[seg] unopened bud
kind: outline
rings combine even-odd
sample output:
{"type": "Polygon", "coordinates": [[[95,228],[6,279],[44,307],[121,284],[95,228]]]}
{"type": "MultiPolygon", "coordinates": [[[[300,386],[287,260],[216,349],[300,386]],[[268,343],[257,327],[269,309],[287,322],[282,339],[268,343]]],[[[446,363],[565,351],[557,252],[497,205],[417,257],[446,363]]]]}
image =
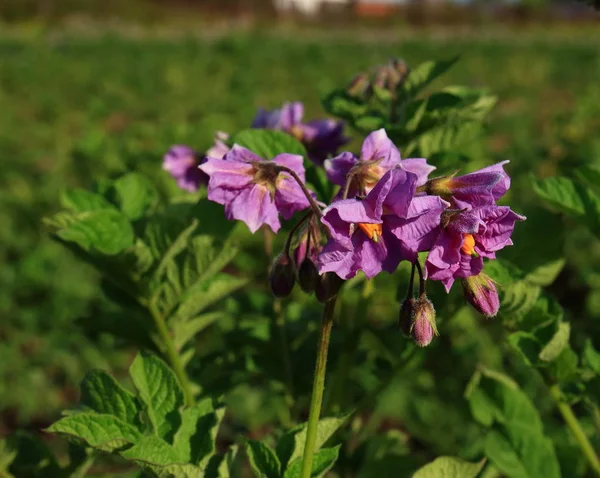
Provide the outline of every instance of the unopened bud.
{"type": "Polygon", "coordinates": [[[275,297],[282,298],[289,296],[292,291],[295,284],[295,267],[292,261],[288,255],[284,253],[280,253],[273,261],[269,275],[269,285],[272,292],[275,297]]]}
{"type": "Polygon", "coordinates": [[[435,310],[432,303],[425,294],[422,294],[416,302],[413,323],[411,329],[411,334],[417,346],[424,347],[430,344],[434,335],[437,335],[437,331],[435,317],[435,310]]]}
{"type": "Polygon", "coordinates": [[[415,310],[416,305],[417,301],[412,297],[408,297],[403,300],[400,310],[399,315],[398,325],[401,331],[407,336],[411,336],[411,328],[414,320],[415,310]]]}
{"type": "Polygon", "coordinates": [[[423,187],[425,192],[430,195],[446,196],[451,196],[454,190],[457,186],[455,183],[454,178],[458,172],[458,171],[450,175],[432,179],[428,181],[423,187]]]}
{"type": "Polygon", "coordinates": [[[358,73],[350,82],[346,88],[346,92],[351,96],[359,97],[364,95],[368,89],[370,85],[369,78],[366,73],[358,73]]]}
{"type": "Polygon", "coordinates": [[[464,296],[475,309],[487,317],[492,317],[496,315],[500,307],[500,303],[497,289],[493,280],[482,272],[477,275],[462,279],[462,285],[464,296]]]}
{"type": "Polygon", "coordinates": [[[315,287],[315,293],[317,300],[323,303],[327,302],[334,298],[338,293],[344,281],[336,274],[332,272],[326,272],[320,276],[315,287]]]}
{"type": "Polygon", "coordinates": [[[382,89],[385,88],[389,75],[389,73],[387,65],[384,65],[377,68],[374,79],[373,84],[375,86],[382,89]]]}
{"type": "Polygon", "coordinates": [[[395,70],[400,76],[402,81],[406,79],[410,72],[410,70],[408,66],[403,60],[395,58],[394,58],[389,61],[395,70]]]}
{"type": "Polygon", "coordinates": [[[305,258],[302,262],[298,270],[298,281],[303,291],[309,294],[315,290],[316,286],[320,279],[318,271],[314,263],[310,258],[305,258]]]}

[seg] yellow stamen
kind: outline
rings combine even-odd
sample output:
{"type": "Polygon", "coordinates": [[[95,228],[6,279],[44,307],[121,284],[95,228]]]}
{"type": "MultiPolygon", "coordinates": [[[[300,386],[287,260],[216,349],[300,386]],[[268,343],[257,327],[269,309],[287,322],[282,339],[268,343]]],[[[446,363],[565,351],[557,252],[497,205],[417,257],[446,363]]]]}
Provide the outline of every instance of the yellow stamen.
{"type": "Polygon", "coordinates": [[[463,243],[461,247],[461,251],[466,254],[472,256],[476,256],[477,254],[474,249],[475,245],[475,240],[472,234],[465,234],[464,237],[463,243]]]}
{"type": "Polygon", "coordinates": [[[382,225],[380,224],[358,223],[357,225],[373,242],[377,243],[382,235],[382,225]]]}

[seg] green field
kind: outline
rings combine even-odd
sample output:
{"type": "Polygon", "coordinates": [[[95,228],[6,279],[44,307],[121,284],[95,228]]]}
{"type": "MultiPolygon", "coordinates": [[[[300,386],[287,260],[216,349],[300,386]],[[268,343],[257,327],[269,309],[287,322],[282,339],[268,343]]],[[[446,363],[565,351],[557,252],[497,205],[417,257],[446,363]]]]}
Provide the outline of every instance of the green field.
{"type": "MultiPolygon", "coordinates": [[[[209,146],[215,130],[236,131],[249,125],[258,107],[275,108],[288,99],[305,102],[308,117],[323,117],[319,95],[346,83],[354,74],[396,56],[410,64],[461,54],[460,62],[434,87],[453,84],[484,87],[499,97],[483,138],[467,148],[475,161],[468,169],[510,158],[509,170],[515,181],[509,198],[515,210],[527,213],[536,208],[529,178],[568,174],[581,164],[600,164],[600,35],[586,38],[512,32],[489,38],[415,35],[397,42],[365,34],[319,35],[313,37],[299,33],[285,35],[244,33],[207,39],[179,36],[169,38],[106,36],[49,35],[36,39],[0,38],[0,352],[0,437],[19,427],[34,429],[49,425],[61,409],[73,407],[78,383],[90,367],[125,370],[134,350],[98,330],[104,328],[92,318],[112,312],[99,292],[97,274],[48,237],[40,218],[58,211],[61,191],[66,187],[89,187],[96,181],[128,171],[139,171],[157,180],[163,197],[182,194],[161,167],[162,155],[172,143],[189,144],[201,149],[209,146]]],[[[600,243],[583,228],[558,221],[553,236],[535,236],[535,223],[527,224],[514,235],[538,242],[540,250],[557,247],[565,252],[569,264],[550,288],[562,305],[568,308],[576,346],[600,330],[600,243]]],[[[459,354],[469,355],[457,379],[444,385],[445,392],[459,396],[476,362],[498,363],[502,346],[492,333],[477,341],[465,337],[472,319],[466,318],[448,327],[442,340],[450,340],[459,354]]],[[[405,404],[406,395],[391,390],[380,403],[383,414],[394,416],[400,403],[417,438],[431,422],[420,417],[431,409],[413,410],[405,404]]],[[[438,454],[460,451],[466,436],[451,431],[460,424],[460,417],[433,410],[440,428],[450,432],[431,447],[438,454]]],[[[376,322],[396,320],[394,297],[380,299],[372,310],[376,322]]],[[[274,417],[268,416],[245,421],[248,428],[259,427],[274,417]]],[[[437,362],[426,365],[442,374],[451,373],[451,366],[437,362]]],[[[428,391],[431,373],[411,384],[428,391]]],[[[518,262],[536,259],[508,252],[507,257],[518,262]]],[[[437,400],[419,404],[437,411],[437,400]]],[[[535,215],[538,221],[550,221],[554,216],[535,215]]],[[[535,383],[528,391],[535,396],[535,383]]]]}

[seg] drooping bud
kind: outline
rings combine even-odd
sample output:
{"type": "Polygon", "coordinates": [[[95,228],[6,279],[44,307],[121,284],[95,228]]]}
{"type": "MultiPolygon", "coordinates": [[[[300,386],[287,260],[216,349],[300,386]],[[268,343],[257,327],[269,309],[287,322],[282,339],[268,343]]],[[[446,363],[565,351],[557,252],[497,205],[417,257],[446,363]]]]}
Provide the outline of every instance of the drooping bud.
{"type": "Polygon", "coordinates": [[[271,291],[276,298],[284,298],[290,295],[295,284],[295,267],[290,257],[284,253],[280,253],[274,260],[271,267],[269,275],[269,284],[271,291]]]}
{"type": "Polygon", "coordinates": [[[497,289],[493,280],[482,271],[477,275],[469,277],[461,280],[464,295],[470,304],[478,311],[487,317],[492,317],[496,315],[500,307],[500,303],[497,289]]]}
{"type": "Polygon", "coordinates": [[[406,297],[402,302],[399,314],[398,325],[400,329],[407,337],[411,335],[411,330],[414,319],[416,305],[417,301],[412,297],[406,297]]]}
{"type": "Polygon", "coordinates": [[[320,276],[320,280],[317,283],[315,287],[315,293],[317,300],[323,303],[327,302],[334,298],[338,293],[344,281],[338,275],[333,272],[326,272],[320,276]]]}
{"type": "Polygon", "coordinates": [[[360,97],[364,95],[370,86],[369,77],[366,73],[359,73],[349,83],[346,88],[346,92],[351,96],[360,97]]]}
{"type": "Polygon", "coordinates": [[[411,334],[416,345],[423,347],[429,345],[433,338],[433,336],[438,334],[436,326],[435,315],[435,310],[432,303],[425,294],[421,294],[415,305],[414,318],[411,329],[411,334]]]}
{"type": "Polygon", "coordinates": [[[305,258],[302,262],[298,270],[298,281],[303,291],[309,294],[315,290],[316,286],[320,279],[318,271],[313,261],[309,258],[305,258]]]}

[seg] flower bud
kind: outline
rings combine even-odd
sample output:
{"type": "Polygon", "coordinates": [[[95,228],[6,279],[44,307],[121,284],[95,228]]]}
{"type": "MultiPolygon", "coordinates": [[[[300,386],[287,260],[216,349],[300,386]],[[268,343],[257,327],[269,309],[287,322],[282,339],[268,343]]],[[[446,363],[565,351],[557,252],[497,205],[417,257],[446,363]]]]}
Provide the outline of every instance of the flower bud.
{"type": "Polygon", "coordinates": [[[338,293],[344,281],[338,275],[333,272],[326,272],[320,276],[315,287],[315,293],[317,300],[323,303],[327,302],[335,297],[338,293]]]}
{"type": "Polygon", "coordinates": [[[302,262],[298,270],[298,281],[303,291],[309,294],[313,292],[316,286],[320,279],[318,271],[314,263],[310,258],[305,258],[302,262]]]}
{"type": "Polygon", "coordinates": [[[350,82],[346,88],[346,92],[351,96],[359,97],[364,95],[370,85],[369,78],[366,73],[358,73],[350,82]]]}
{"type": "Polygon", "coordinates": [[[412,297],[406,297],[403,301],[400,309],[399,316],[398,325],[401,331],[407,336],[411,336],[411,329],[413,322],[415,313],[415,309],[417,301],[412,297]]]}
{"type": "Polygon", "coordinates": [[[274,260],[269,275],[269,284],[271,291],[275,297],[282,298],[289,296],[292,291],[295,284],[295,267],[292,261],[288,255],[284,253],[280,253],[274,260]]]}
{"type": "Polygon", "coordinates": [[[454,182],[454,178],[458,172],[457,171],[450,175],[431,179],[424,185],[424,189],[427,194],[431,195],[435,195],[445,197],[452,195],[456,186],[454,182]]]}
{"type": "Polygon", "coordinates": [[[429,345],[432,340],[434,335],[437,335],[437,331],[435,317],[435,310],[432,303],[425,294],[421,294],[415,305],[414,318],[411,329],[411,334],[416,345],[423,347],[429,345]]]}
{"type": "Polygon", "coordinates": [[[497,289],[493,280],[483,272],[477,275],[468,277],[461,280],[464,295],[470,304],[478,311],[487,317],[492,317],[496,315],[500,306],[499,298],[497,289]]]}

